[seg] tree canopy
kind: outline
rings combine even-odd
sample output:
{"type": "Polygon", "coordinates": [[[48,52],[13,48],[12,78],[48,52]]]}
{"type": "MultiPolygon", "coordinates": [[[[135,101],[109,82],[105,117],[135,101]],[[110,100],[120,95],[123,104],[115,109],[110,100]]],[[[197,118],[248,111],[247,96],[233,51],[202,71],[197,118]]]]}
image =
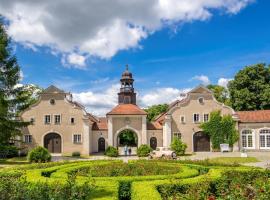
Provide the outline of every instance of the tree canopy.
{"type": "Polygon", "coordinates": [[[223,87],[223,86],[211,84],[206,87],[211,90],[213,92],[214,96],[216,99],[218,101],[225,104],[226,105],[230,105],[230,103],[229,92],[227,88],[223,87]]]}
{"type": "Polygon", "coordinates": [[[25,96],[21,96],[22,92],[23,92],[22,87],[17,87],[20,79],[20,68],[17,62],[16,57],[12,54],[12,50],[10,46],[10,40],[5,31],[4,27],[0,22],[0,145],[8,145],[11,138],[14,138],[21,133],[21,128],[30,124],[26,122],[22,122],[18,119],[17,110],[18,105],[24,105],[26,100],[25,96]]]}
{"type": "Polygon", "coordinates": [[[270,109],[270,67],[265,64],[258,64],[254,65],[248,66],[238,72],[232,81],[229,82],[228,86],[230,97],[231,104],[234,109],[239,111],[244,110],[259,110],[270,109]]]}
{"type": "Polygon", "coordinates": [[[156,117],[162,113],[166,112],[167,111],[169,106],[167,105],[169,104],[160,104],[158,105],[154,105],[149,107],[145,109],[144,109],[147,113],[147,120],[149,121],[153,121],[155,118],[156,117]]]}

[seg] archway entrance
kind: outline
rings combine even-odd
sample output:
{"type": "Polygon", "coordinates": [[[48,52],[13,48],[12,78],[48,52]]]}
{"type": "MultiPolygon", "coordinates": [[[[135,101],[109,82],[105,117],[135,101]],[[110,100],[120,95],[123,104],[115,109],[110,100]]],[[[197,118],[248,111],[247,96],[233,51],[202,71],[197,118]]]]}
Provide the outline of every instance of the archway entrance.
{"type": "Polygon", "coordinates": [[[98,152],[104,152],[105,150],[105,139],[103,138],[99,138],[98,143],[98,152]]]}
{"type": "Polygon", "coordinates": [[[156,150],[157,146],[157,138],[155,137],[151,137],[150,140],[150,147],[154,150],[156,150]]]}
{"type": "Polygon", "coordinates": [[[195,133],[193,136],[193,140],[194,152],[209,152],[210,150],[210,137],[206,134],[203,132],[202,131],[195,133]]]}
{"type": "Polygon", "coordinates": [[[50,153],[61,153],[61,136],[59,134],[55,133],[51,133],[47,134],[44,138],[44,147],[47,148],[50,153]]]}
{"type": "Polygon", "coordinates": [[[118,141],[118,148],[120,145],[120,147],[122,146],[137,147],[138,143],[138,139],[136,133],[128,129],[126,129],[119,133],[117,141],[118,141]]]}

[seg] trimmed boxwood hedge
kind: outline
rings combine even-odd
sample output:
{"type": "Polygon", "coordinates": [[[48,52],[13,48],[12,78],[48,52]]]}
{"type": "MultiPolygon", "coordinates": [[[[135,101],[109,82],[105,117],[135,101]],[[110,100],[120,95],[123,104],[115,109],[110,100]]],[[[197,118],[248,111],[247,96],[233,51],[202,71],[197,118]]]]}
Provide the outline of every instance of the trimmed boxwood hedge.
{"type": "Polygon", "coordinates": [[[161,200],[162,198],[159,191],[172,189],[172,186],[178,187],[200,183],[203,183],[206,179],[210,181],[214,181],[219,179],[225,171],[248,171],[254,169],[250,167],[228,166],[210,166],[189,162],[184,163],[180,161],[148,161],[146,160],[130,161],[131,163],[150,164],[164,166],[174,166],[180,170],[177,174],[141,176],[127,176],[105,177],[93,177],[86,175],[89,169],[94,166],[98,166],[113,165],[123,164],[121,160],[102,160],[98,161],[85,161],[65,162],[43,163],[32,164],[20,167],[5,169],[0,170],[0,178],[7,176],[22,177],[22,179],[15,179],[19,181],[25,181],[34,185],[39,184],[66,184],[70,176],[76,174],[76,185],[91,185],[90,190],[89,199],[110,200],[122,199],[143,200],[161,200]]]}

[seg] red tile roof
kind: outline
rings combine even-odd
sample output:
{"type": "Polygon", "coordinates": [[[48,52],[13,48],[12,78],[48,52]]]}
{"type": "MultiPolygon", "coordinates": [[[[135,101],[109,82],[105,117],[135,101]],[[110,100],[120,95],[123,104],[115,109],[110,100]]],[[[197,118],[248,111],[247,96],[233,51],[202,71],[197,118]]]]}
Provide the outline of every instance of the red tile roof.
{"type": "Polygon", "coordinates": [[[240,122],[250,122],[248,123],[255,122],[270,122],[270,110],[260,110],[258,111],[241,111],[237,112],[237,114],[240,120],[240,122]]]}
{"type": "Polygon", "coordinates": [[[118,105],[114,108],[108,113],[106,114],[109,115],[147,115],[147,113],[136,105],[130,104],[122,104],[118,105]]]}
{"type": "Polygon", "coordinates": [[[107,130],[108,129],[107,122],[107,118],[105,117],[101,118],[99,118],[99,121],[93,124],[92,130],[107,130]]]}
{"type": "Polygon", "coordinates": [[[156,122],[147,122],[147,130],[161,130],[162,129],[162,125],[160,123],[156,122]]]}

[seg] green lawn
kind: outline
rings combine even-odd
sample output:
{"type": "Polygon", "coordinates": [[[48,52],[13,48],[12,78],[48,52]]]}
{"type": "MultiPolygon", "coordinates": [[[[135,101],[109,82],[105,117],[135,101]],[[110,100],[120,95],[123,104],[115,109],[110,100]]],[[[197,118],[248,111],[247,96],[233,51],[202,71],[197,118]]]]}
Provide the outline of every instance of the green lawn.
{"type": "Polygon", "coordinates": [[[1,166],[2,165],[6,165],[4,166],[11,165],[18,165],[25,164],[29,164],[28,160],[27,162],[27,157],[13,157],[15,158],[0,159],[0,168],[1,166]]]}
{"type": "Polygon", "coordinates": [[[210,159],[209,158],[209,162],[224,164],[230,164],[237,163],[239,164],[244,163],[248,163],[259,162],[259,160],[257,158],[253,157],[249,157],[245,158],[241,157],[219,157],[210,159]]]}

